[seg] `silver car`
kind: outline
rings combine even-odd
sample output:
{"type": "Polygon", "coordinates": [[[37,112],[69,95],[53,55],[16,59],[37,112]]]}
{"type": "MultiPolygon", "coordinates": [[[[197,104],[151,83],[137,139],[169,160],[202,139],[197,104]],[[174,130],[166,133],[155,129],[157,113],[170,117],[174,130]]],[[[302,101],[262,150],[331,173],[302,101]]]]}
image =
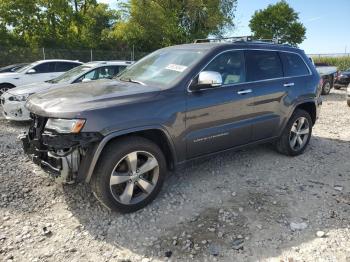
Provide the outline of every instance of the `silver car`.
{"type": "Polygon", "coordinates": [[[0,99],[3,110],[4,117],[9,120],[22,121],[30,120],[29,112],[24,106],[28,97],[33,94],[64,86],[75,83],[86,82],[101,79],[111,78],[116,75],[133,62],[128,61],[99,61],[95,62],[90,62],[74,68],[55,78],[44,82],[25,85],[10,89],[2,95],[0,99]]]}

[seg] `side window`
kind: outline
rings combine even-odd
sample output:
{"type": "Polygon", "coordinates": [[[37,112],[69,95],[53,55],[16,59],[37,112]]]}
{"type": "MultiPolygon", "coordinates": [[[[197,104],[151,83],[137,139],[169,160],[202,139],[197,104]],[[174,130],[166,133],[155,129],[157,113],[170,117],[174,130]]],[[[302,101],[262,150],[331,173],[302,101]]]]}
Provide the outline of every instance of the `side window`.
{"type": "Polygon", "coordinates": [[[203,71],[214,71],[220,73],[222,77],[223,84],[231,84],[240,83],[245,81],[245,72],[244,59],[244,55],[243,51],[230,51],[221,54],[212,61],[206,67],[203,71]]]}
{"type": "Polygon", "coordinates": [[[55,63],[53,62],[46,62],[42,63],[38,65],[33,68],[34,69],[36,70],[36,73],[47,73],[54,72],[55,67],[55,63]]]}
{"type": "Polygon", "coordinates": [[[127,66],[118,66],[118,71],[117,69],[116,74],[120,73],[120,72],[124,71],[127,66]]]}
{"type": "Polygon", "coordinates": [[[93,70],[87,73],[78,79],[76,82],[80,82],[84,79],[96,80],[98,75],[98,69],[94,69],[96,70],[93,70]]]}
{"type": "Polygon", "coordinates": [[[54,71],[59,72],[64,72],[69,70],[79,65],[79,64],[67,62],[56,62],[56,70],[54,71]]]}
{"type": "Polygon", "coordinates": [[[111,78],[112,77],[115,75],[115,68],[110,66],[105,66],[107,67],[102,67],[98,69],[98,74],[97,79],[111,78]]]}
{"type": "Polygon", "coordinates": [[[127,67],[125,66],[114,66],[114,71],[115,69],[114,75],[116,75],[121,72],[127,67]]]}
{"type": "Polygon", "coordinates": [[[269,51],[248,50],[246,53],[247,75],[247,81],[256,81],[283,77],[283,73],[282,66],[278,53],[273,51],[269,51]]]}
{"type": "Polygon", "coordinates": [[[285,76],[297,76],[308,75],[309,71],[305,63],[299,55],[291,53],[281,52],[280,51],[280,55],[283,63],[284,72],[285,76]]]}

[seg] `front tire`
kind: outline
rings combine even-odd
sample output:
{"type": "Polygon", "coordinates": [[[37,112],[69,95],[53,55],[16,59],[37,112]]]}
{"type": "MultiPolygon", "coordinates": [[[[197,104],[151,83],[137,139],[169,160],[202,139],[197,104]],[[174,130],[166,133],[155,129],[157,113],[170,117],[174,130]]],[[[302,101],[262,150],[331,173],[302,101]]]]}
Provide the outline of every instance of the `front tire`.
{"type": "Polygon", "coordinates": [[[107,145],[100,157],[91,182],[92,190],[97,198],[107,207],[112,210],[126,213],[133,212],[142,208],[149,204],[159,193],[163,184],[166,173],[166,161],[162,151],[156,144],[149,140],[141,137],[126,137],[118,140],[107,145]]]}
{"type": "Polygon", "coordinates": [[[0,96],[6,92],[10,89],[14,87],[13,85],[9,84],[0,84],[0,96]]]}
{"type": "Polygon", "coordinates": [[[312,131],[312,120],[309,113],[304,110],[296,109],[287,124],[281,136],[276,144],[277,151],[283,154],[290,156],[296,156],[302,154],[305,150],[308,144],[311,137],[312,131]]]}

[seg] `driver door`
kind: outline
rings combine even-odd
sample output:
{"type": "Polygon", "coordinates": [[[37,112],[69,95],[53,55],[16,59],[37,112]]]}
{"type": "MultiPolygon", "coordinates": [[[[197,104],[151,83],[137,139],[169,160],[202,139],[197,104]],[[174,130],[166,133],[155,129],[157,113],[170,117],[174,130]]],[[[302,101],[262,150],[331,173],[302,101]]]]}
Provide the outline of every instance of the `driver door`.
{"type": "MultiPolygon", "coordinates": [[[[187,134],[186,135],[187,159],[227,149],[233,147],[245,144],[250,142],[252,137],[252,124],[250,120],[251,108],[253,97],[251,91],[245,82],[245,68],[244,55],[243,51],[228,51],[219,55],[206,66],[202,71],[213,71],[218,72],[222,75],[223,84],[218,87],[213,87],[188,93],[187,100],[186,125],[187,134]]],[[[194,82],[198,81],[195,78],[194,82]]]]}

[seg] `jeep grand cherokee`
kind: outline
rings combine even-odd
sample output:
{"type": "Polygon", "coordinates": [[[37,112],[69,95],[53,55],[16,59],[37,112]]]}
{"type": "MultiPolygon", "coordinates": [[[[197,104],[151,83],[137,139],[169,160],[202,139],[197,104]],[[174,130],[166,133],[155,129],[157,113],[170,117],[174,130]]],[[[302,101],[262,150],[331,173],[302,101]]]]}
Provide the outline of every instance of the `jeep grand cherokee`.
{"type": "Polygon", "coordinates": [[[321,102],[319,84],[320,77],[303,51],[294,47],[256,41],[233,41],[229,42],[186,44],[164,48],[152,53],[128,68],[114,79],[73,85],[69,88],[61,88],[32,96],[26,104],[33,119],[29,132],[21,137],[25,151],[39,165],[53,175],[63,177],[67,182],[83,181],[90,184],[95,195],[104,205],[111,209],[126,212],[138,210],[152,201],[159,192],[167,172],[188,161],[211,154],[259,143],[273,142],[279,152],[291,156],[302,154],[310,141],[313,126],[317,118],[321,102]]]}

